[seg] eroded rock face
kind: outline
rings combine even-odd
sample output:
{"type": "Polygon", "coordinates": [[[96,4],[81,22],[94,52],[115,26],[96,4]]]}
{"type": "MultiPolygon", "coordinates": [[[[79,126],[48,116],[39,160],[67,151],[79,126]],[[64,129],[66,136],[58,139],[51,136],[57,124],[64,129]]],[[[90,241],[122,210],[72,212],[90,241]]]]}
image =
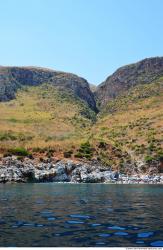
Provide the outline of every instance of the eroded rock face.
{"type": "Polygon", "coordinates": [[[150,83],[161,76],[163,76],[163,57],[157,57],[153,58],[145,59],[141,61],[134,64],[127,65],[118,69],[117,71],[107,78],[104,82],[99,85],[95,93],[98,100],[101,106],[104,106],[109,100],[113,99],[124,92],[126,90],[127,90],[133,86],[135,86],[139,84],[145,84],[150,83]]]}
{"type": "Polygon", "coordinates": [[[60,89],[66,91],[64,90],[70,91],[77,97],[85,101],[92,110],[97,111],[96,105],[93,94],[90,89],[88,82],[85,79],[73,74],[43,68],[31,67],[4,67],[0,66],[0,101],[7,101],[15,98],[16,91],[23,86],[37,86],[44,83],[48,83],[60,89]]]}
{"type": "Polygon", "coordinates": [[[121,174],[116,171],[112,171],[99,165],[94,165],[82,163],[75,163],[71,161],[63,162],[65,161],[53,162],[53,161],[46,163],[42,163],[32,160],[28,159],[24,159],[24,162],[20,161],[13,157],[6,157],[1,160],[0,165],[0,183],[13,182],[60,182],[83,183],[163,183],[163,176],[155,172],[155,171],[151,173],[143,175],[136,175],[128,176],[121,174]]]}

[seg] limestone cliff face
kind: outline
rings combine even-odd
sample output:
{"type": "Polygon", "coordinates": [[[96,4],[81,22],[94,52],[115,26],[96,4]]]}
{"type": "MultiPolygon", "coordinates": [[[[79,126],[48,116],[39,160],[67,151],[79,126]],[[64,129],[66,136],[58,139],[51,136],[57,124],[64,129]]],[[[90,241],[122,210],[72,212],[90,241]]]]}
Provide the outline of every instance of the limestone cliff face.
{"type": "Polygon", "coordinates": [[[141,84],[147,84],[158,78],[163,75],[163,57],[157,57],[153,58],[148,58],[136,63],[119,68],[117,71],[110,76],[93,91],[90,90],[90,86],[86,80],[73,74],[43,68],[33,67],[4,67],[0,66],[0,101],[7,101],[15,98],[16,91],[20,88],[25,85],[30,86],[35,86],[39,85],[43,83],[48,83],[53,85],[57,88],[65,90],[70,91],[76,96],[85,101],[92,110],[97,111],[96,104],[94,96],[95,96],[100,106],[105,106],[109,100],[113,99],[127,90],[136,85],[141,84]]]}
{"type": "Polygon", "coordinates": [[[31,67],[4,67],[0,66],[0,101],[7,101],[15,98],[16,91],[20,88],[25,85],[30,86],[35,86],[39,85],[43,83],[48,83],[53,85],[60,89],[61,89],[73,92],[73,94],[86,102],[91,109],[97,111],[95,102],[94,97],[89,87],[88,82],[84,79],[73,74],[43,68],[31,67]]]}
{"type": "Polygon", "coordinates": [[[96,98],[97,98],[100,105],[103,106],[110,100],[116,97],[133,86],[140,84],[147,84],[151,82],[157,78],[161,76],[163,76],[163,57],[157,57],[153,58],[145,59],[136,63],[119,68],[117,71],[107,78],[104,82],[99,85],[96,91],[96,98]]]}

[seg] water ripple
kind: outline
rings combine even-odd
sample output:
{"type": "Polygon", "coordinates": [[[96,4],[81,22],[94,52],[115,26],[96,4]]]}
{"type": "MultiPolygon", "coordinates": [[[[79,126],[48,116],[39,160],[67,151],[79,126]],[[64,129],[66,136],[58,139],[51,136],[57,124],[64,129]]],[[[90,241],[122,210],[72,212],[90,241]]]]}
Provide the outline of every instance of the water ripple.
{"type": "Polygon", "coordinates": [[[108,229],[117,230],[125,230],[125,228],[124,227],[116,226],[112,226],[108,227],[108,229]]]}
{"type": "Polygon", "coordinates": [[[150,245],[154,247],[163,247],[163,240],[159,240],[159,241],[152,242],[150,245]]]}
{"type": "Polygon", "coordinates": [[[97,236],[102,237],[110,237],[112,235],[107,233],[106,233],[102,233],[97,236]]]}
{"type": "Polygon", "coordinates": [[[67,222],[67,223],[72,224],[83,224],[85,222],[81,221],[70,220],[68,221],[67,222]]]}
{"type": "Polygon", "coordinates": [[[129,234],[126,232],[117,232],[115,233],[114,234],[114,235],[121,236],[127,236],[129,234]]]}
{"type": "Polygon", "coordinates": [[[141,233],[138,233],[137,237],[142,238],[146,238],[151,236],[155,233],[151,232],[145,232],[141,233]]]}
{"type": "Polygon", "coordinates": [[[68,215],[72,218],[76,218],[83,219],[88,219],[92,218],[88,215],[82,215],[76,214],[75,214],[68,215]]]}

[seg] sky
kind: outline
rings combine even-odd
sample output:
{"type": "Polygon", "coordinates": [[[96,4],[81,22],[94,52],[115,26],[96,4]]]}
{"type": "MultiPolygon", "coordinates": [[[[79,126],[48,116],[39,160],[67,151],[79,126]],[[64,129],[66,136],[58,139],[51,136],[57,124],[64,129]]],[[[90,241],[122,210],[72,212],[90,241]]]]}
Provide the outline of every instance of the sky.
{"type": "Polygon", "coordinates": [[[163,0],[65,0],[0,0],[0,65],[7,66],[39,66],[74,73],[85,78],[92,84],[98,84],[105,80],[107,76],[113,73],[118,67],[135,62],[148,57],[163,56],[163,0]]]}

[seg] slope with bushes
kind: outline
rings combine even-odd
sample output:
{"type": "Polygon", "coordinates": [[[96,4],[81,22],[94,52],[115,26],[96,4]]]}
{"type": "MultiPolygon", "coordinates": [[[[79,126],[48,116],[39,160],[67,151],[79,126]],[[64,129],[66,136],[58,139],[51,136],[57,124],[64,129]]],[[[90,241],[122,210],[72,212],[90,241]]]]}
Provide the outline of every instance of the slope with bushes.
{"type": "Polygon", "coordinates": [[[163,76],[163,57],[155,57],[151,58],[147,58],[136,63],[130,64],[122,67],[117,70],[102,83],[99,85],[96,91],[96,96],[98,104],[100,107],[104,107],[108,102],[109,101],[117,97],[123,93],[124,92],[135,86],[142,84],[148,84],[160,77],[163,76]]]}
{"type": "Polygon", "coordinates": [[[43,85],[22,88],[17,92],[16,99],[6,102],[0,102],[0,146],[1,152],[6,152],[9,148],[20,147],[35,151],[52,148],[55,150],[63,150],[71,145],[72,146],[80,143],[80,139],[87,137],[88,130],[96,118],[95,116],[95,112],[90,109],[86,103],[79,98],[75,96],[72,92],[62,91],[49,84],[41,84],[43,85]]]}
{"type": "Polygon", "coordinates": [[[145,172],[154,164],[162,164],[163,169],[163,61],[163,57],[157,58],[146,59],[135,64],[125,66],[116,71],[112,76],[107,78],[107,81],[96,89],[94,95],[96,96],[99,109],[99,114],[97,110],[94,96],[89,87],[87,81],[72,74],[31,67],[20,68],[16,67],[0,67],[0,151],[1,155],[15,155],[18,157],[34,157],[42,159],[45,157],[68,158],[74,160],[98,162],[107,168],[117,169],[123,172],[137,171],[137,167],[142,165],[141,171],[145,172]]]}
{"type": "Polygon", "coordinates": [[[114,155],[108,150],[104,150],[100,157],[108,163],[110,158],[110,165],[114,160],[114,165],[124,166],[126,162],[142,161],[148,163],[149,163],[153,160],[157,160],[162,159],[163,155],[163,81],[163,76],[157,80],[149,84],[143,85],[140,84],[126,92],[122,95],[111,101],[102,109],[97,121],[91,132],[92,132],[92,142],[98,142],[102,141],[114,148],[114,151],[118,151],[119,153],[118,157],[111,157],[114,155]]]}

